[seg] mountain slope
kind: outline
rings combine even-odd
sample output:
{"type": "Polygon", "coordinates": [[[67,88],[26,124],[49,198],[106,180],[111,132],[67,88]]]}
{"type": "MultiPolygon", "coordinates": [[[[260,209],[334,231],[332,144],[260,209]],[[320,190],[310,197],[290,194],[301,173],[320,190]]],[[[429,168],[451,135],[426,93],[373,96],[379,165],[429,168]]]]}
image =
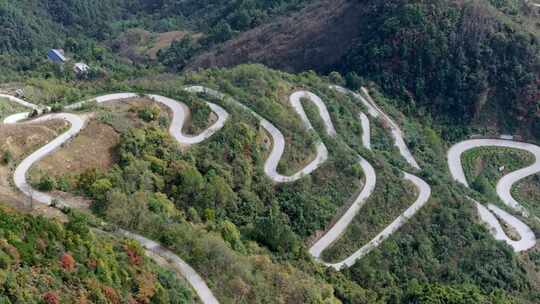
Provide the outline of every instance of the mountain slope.
{"type": "MultiPolygon", "coordinates": [[[[118,149],[118,164],[104,171],[91,170],[78,174],[45,179],[42,191],[56,188],[85,196],[92,201],[92,210],[105,220],[158,242],[185,260],[201,275],[219,301],[258,303],[277,302],[328,303],[408,303],[435,296],[442,296],[459,304],[469,297],[480,303],[513,303],[534,303],[538,298],[535,265],[538,248],[516,255],[506,243],[496,241],[487,229],[479,223],[474,206],[466,199],[464,190],[451,182],[444,155],[447,145],[427,121],[406,117],[392,106],[393,101],[378,93],[376,86],[369,87],[374,103],[394,124],[373,116],[371,151],[362,146],[363,127],[358,116],[359,112],[369,113],[369,106],[353,95],[345,94],[329,87],[332,82],[313,73],[292,74],[271,70],[259,65],[244,65],[229,69],[214,69],[179,75],[161,75],[116,83],[104,82],[71,87],[72,83],[56,83],[76,91],[64,91],[85,100],[97,92],[129,91],[159,94],[183,101],[192,109],[195,124],[205,129],[216,121],[204,105],[208,101],[218,104],[230,115],[226,123],[208,139],[182,150],[168,131],[169,123],[168,114],[155,107],[142,107],[129,112],[148,122],[128,129],[114,110],[89,107],[83,111],[96,111],[101,122],[108,124],[122,134],[118,149]],[[342,241],[338,239],[330,254],[339,257],[355,251],[396,220],[414,202],[415,188],[402,181],[401,170],[411,171],[427,182],[433,191],[425,206],[379,246],[350,267],[339,272],[327,270],[306,249],[343,214],[371,176],[358,163],[358,154],[371,164],[377,176],[377,186],[357,215],[356,223],[347,228],[342,241]],[[266,163],[277,141],[265,131],[257,116],[266,118],[282,133],[285,150],[277,170],[283,174],[291,174],[310,164],[321,144],[328,148],[328,158],[307,175],[292,183],[275,183],[267,176],[266,163]],[[312,127],[309,131],[289,98],[301,89],[315,93],[325,105],[327,114],[322,115],[318,106],[300,100],[312,127]],[[396,132],[389,130],[394,125],[401,125],[405,141],[422,171],[416,171],[394,142],[396,132]],[[183,89],[191,84],[209,87],[235,99],[221,98],[219,94],[191,94],[183,89]],[[327,115],[335,125],[329,129],[327,115]]],[[[172,133],[182,132],[176,121],[172,133]]],[[[472,192],[475,197],[485,197],[479,192],[472,192]]],[[[526,224],[538,230],[533,221],[526,224]]],[[[68,142],[62,149],[72,149],[68,142]]],[[[91,148],[79,153],[93,153],[91,148]]]]}
{"type": "Polygon", "coordinates": [[[361,29],[358,25],[358,20],[362,18],[364,9],[359,1],[339,0],[335,1],[326,0],[317,1],[300,12],[290,17],[283,17],[273,22],[246,32],[211,51],[194,58],[187,69],[206,68],[213,66],[229,67],[248,62],[261,63],[276,68],[288,71],[299,71],[311,69],[326,70],[335,65],[345,55],[354,39],[359,36],[361,29]]]}
{"type": "Polygon", "coordinates": [[[70,222],[65,224],[39,217],[24,215],[0,207],[0,302],[5,303],[88,303],[115,303],[135,301],[139,303],[187,303],[193,301],[195,296],[186,283],[178,280],[173,272],[165,270],[150,262],[144,255],[144,251],[138,244],[128,241],[122,241],[90,231],[84,216],[76,215],[70,218],[70,222]]]}
{"type": "MultiPolygon", "coordinates": [[[[506,133],[519,133],[529,137],[540,138],[540,115],[538,111],[540,60],[540,48],[538,40],[528,27],[505,16],[502,12],[508,5],[498,3],[498,9],[485,1],[450,1],[446,0],[422,1],[321,1],[288,18],[284,18],[244,33],[238,37],[194,58],[187,68],[194,69],[213,66],[232,66],[245,62],[260,62],[272,67],[296,72],[312,69],[325,73],[336,70],[347,76],[353,86],[362,81],[357,75],[376,82],[388,93],[398,98],[401,107],[407,113],[413,115],[425,110],[445,125],[473,126],[482,125],[506,133]]],[[[471,131],[464,128],[458,128],[446,135],[452,137],[471,131]]],[[[518,16],[527,9],[519,7],[518,16]]]]}

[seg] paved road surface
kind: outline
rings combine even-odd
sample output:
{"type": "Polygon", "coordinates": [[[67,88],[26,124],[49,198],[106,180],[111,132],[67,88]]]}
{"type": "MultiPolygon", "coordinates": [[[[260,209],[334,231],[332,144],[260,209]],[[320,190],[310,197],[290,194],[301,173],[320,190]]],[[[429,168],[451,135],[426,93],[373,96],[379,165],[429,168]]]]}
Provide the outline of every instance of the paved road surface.
{"type": "Polygon", "coordinates": [[[428,202],[431,195],[431,188],[425,181],[411,174],[404,172],[404,178],[412,183],[417,187],[419,194],[415,202],[403,213],[381,232],[368,243],[360,248],[360,249],[342,261],[337,263],[325,263],[326,265],[334,268],[337,270],[344,268],[351,267],[357,260],[362,258],[380,245],[407,222],[411,218],[428,202]]]}
{"type": "Polygon", "coordinates": [[[369,119],[366,114],[360,112],[359,117],[361,122],[362,130],[362,145],[367,149],[371,150],[371,130],[370,123],[369,119]]]}
{"type": "Polygon", "coordinates": [[[527,210],[522,206],[512,197],[511,192],[512,186],[519,181],[527,177],[540,172],[540,147],[532,144],[499,139],[473,139],[461,142],[451,147],[448,153],[448,160],[450,172],[454,179],[468,187],[469,186],[464,173],[461,160],[461,155],[465,152],[472,149],[482,147],[501,147],[512,148],[527,151],[533,154],[535,158],[535,162],[529,166],[506,175],[497,183],[496,190],[498,195],[505,204],[511,208],[522,213],[523,215],[528,216],[527,210]]]}
{"type": "MultiPolygon", "coordinates": [[[[48,194],[40,192],[34,189],[27,183],[26,176],[28,171],[32,165],[53,152],[79,133],[85,125],[84,119],[80,116],[74,114],[64,113],[42,116],[30,122],[34,123],[57,119],[68,121],[71,125],[70,129],[32,154],[22,161],[16,169],[14,175],[14,181],[17,188],[26,195],[32,198],[35,202],[49,205],[53,202],[54,198],[48,194]]],[[[214,304],[219,303],[206,284],[193,268],[192,268],[179,257],[159,244],[144,237],[121,229],[120,233],[124,236],[138,241],[148,250],[168,260],[188,281],[199,296],[202,302],[206,304],[214,304]]],[[[113,97],[123,99],[134,97],[126,95],[108,95],[101,98],[101,102],[111,101],[113,97]]],[[[58,201],[58,207],[70,207],[69,203],[58,201]]],[[[178,112],[173,110],[174,115],[182,115],[178,112]]],[[[177,130],[173,131],[178,134],[177,130]]]]}
{"type": "MultiPolygon", "coordinates": [[[[534,174],[540,172],[540,147],[531,144],[499,139],[474,139],[461,142],[451,147],[447,154],[449,170],[453,178],[467,187],[469,187],[463,168],[461,160],[462,154],[469,150],[481,147],[502,147],[513,148],[527,151],[531,153],[535,156],[535,163],[525,168],[510,173],[501,178],[497,185],[497,193],[501,200],[508,206],[526,216],[528,216],[528,211],[514,199],[511,194],[511,189],[514,184],[520,180],[534,174]]],[[[517,252],[527,250],[535,246],[536,240],[534,233],[527,225],[512,215],[492,204],[488,204],[487,208],[469,197],[474,202],[479,212],[480,219],[489,227],[491,232],[496,239],[504,241],[511,246],[517,252]],[[506,234],[502,228],[497,217],[501,219],[516,230],[521,239],[517,241],[512,240],[506,234]]]]}

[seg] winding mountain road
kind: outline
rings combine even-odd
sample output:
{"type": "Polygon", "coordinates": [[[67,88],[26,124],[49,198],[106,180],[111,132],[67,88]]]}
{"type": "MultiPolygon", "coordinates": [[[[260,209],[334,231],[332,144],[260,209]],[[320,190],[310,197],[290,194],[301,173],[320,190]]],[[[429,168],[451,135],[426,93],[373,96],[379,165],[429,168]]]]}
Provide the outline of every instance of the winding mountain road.
{"type": "MultiPolygon", "coordinates": [[[[365,176],[365,182],[361,191],[354,199],[353,203],[329,230],[310,247],[309,252],[316,260],[338,270],[352,265],[379,245],[399,229],[427,203],[431,195],[431,187],[419,177],[403,171],[404,179],[412,183],[418,189],[418,196],[413,204],[369,242],[341,262],[335,263],[327,263],[321,260],[322,252],[340,238],[375,189],[377,179],[375,170],[368,161],[357,154],[356,156],[365,176]]],[[[264,165],[264,171],[270,179],[277,183],[293,182],[311,173],[322,165],[328,158],[328,150],[320,138],[316,144],[317,156],[306,166],[290,177],[277,173],[277,167],[285,149],[285,139],[282,133],[270,122],[243,104],[217,91],[200,86],[191,86],[184,89],[192,93],[203,93],[222,100],[226,104],[240,107],[255,116],[262,126],[272,138],[273,144],[269,156],[264,165]]],[[[51,205],[54,198],[47,194],[35,190],[26,182],[26,175],[31,166],[60,147],[80,132],[84,127],[86,122],[84,116],[66,113],[44,115],[28,123],[59,119],[67,121],[71,124],[70,129],[23,160],[14,173],[15,184],[24,194],[41,203],[51,205]]],[[[179,144],[188,146],[200,143],[209,138],[224,127],[229,118],[227,111],[218,105],[208,102],[207,104],[218,117],[217,121],[198,135],[183,134],[182,130],[189,116],[189,108],[181,102],[158,95],[144,95],[155,101],[171,109],[173,117],[169,131],[179,144]]],[[[506,241],[516,249],[524,250],[530,248],[534,235],[527,226],[507,213],[492,205],[487,208],[477,203],[481,217],[492,223],[495,237],[506,241]],[[496,216],[503,219],[519,231],[522,239],[514,242],[508,238],[497,220],[496,216]]],[[[142,236],[128,231],[118,230],[119,235],[140,241],[143,247],[155,254],[170,261],[178,271],[187,279],[204,303],[219,303],[197,272],[175,254],[157,243],[142,236]]],[[[337,86],[331,87],[342,93],[351,95],[367,107],[369,116],[383,119],[390,129],[395,144],[403,158],[416,170],[421,169],[404,141],[402,129],[379,108],[363,87],[362,91],[365,96],[337,86]]],[[[335,137],[337,133],[328,110],[320,97],[308,91],[298,91],[290,95],[289,100],[292,109],[298,114],[307,130],[313,130],[313,126],[306,114],[302,104],[303,100],[313,103],[317,108],[328,136],[335,137]]],[[[501,187],[497,191],[509,206],[522,209],[510,194],[511,186],[517,181],[538,171],[540,148],[533,146],[525,146],[526,151],[533,151],[536,157],[535,165],[516,171],[500,180],[501,187]]],[[[450,169],[458,180],[467,185],[461,166],[460,154],[480,143],[464,142],[453,147],[448,155],[450,169]]],[[[101,96],[91,100],[98,103],[117,102],[141,96],[134,93],[119,93],[101,96]]],[[[359,112],[358,117],[363,130],[362,145],[371,150],[370,124],[368,116],[359,112]]],[[[28,117],[27,113],[19,113],[6,118],[5,123],[16,123],[28,117]]],[[[0,95],[31,109],[40,109],[38,107],[19,99],[0,95]]],[[[79,108],[89,101],[83,101],[65,108],[72,110],[79,108]]],[[[60,206],[70,206],[67,202],[60,202],[60,206]]]]}
{"type": "Polygon", "coordinates": [[[345,267],[351,267],[358,260],[362,258],[380,245],[407,222],[411,218],[428,202],[431,195],[431,188],[425,181],[411,174],[404,172],[404,179],[414,184],[419,190],[419,194],[416,200],[409,208],[369,242],[354,253],[342,261],[337,263],[324,263],[328,266],[335,268],[336,270],[340,270],[345,267]]]}
{"type": "MultiPolygon", "coordinates": [[[[27,196],[36,201],[43,204],[51,205],[54,199],[53,197],[48,194],[33,189],[27,182],[26,176],[32,165],[36,163],[59,148],[65,143],[78,134],[83,129],[85,122],[83,118],[77,115],[66,113],[62,113],[60,114],[51,114],[40,117],[32,121],[32,123],[37,123],[52,120],[64,120],[70,123],[70,126],[69,130],[65,132],[23,160],[17,167],[14,173],[14,182],[16,187],[27,196]]],[[[60,201],[56,202],[64,207],[68,205],[60,201]]]]}
{"type": "Polygon", "coordinates": [[[330,88],[335,90],[341,93],[353,96],[356,99],[360,101],[363,105],[367,107],[369,113],[373,118],[377,118],[381,117],[388,125],[390,129],[395,145],[398,149],[403,158],[408,162],[410,166],[417,170],[421,169],[419,165],[410,151],[404,139],[404,134],[398,124],[393,121],[375,102],[371,97],[367,89],[363,87],[361,89],[366,98],[360,94],[349,90],[340,86],[335,85],[331,85],[330,88]]]}
{"type": "MultiPolygon", "coordinates": [[[[67,131],[32,154],[23,160],[17,167],[14,174],[14,181],[17,188],[31,199],[43,204],[50,205],[55,202],[57,207],[71,207],[68,202],[57,200],[48,194],[35,190],[27,183],[26,176],[28,171],[32,165],[53,152],[79,133],[83,128],[85,124],[85,119],[81,116],[68,113],[61,113],[42,116],[28,123],[35,123],[59,119],[69,122],[71,126],[67,131]]],[[[137,234],[123,230],[119,230],[118,233],[125,237],[139,241],[143,247],[170,262],[176,270],[180,272],[190,284],[204,304],[215,304],[219,303],[206,284],[193,268],[172,252],[155,242],[137,234]]],[[[182,127],[187,116],[180,106],[178,102],[174,103],[169,99],[153,96],[154,100],[162,103],[170,107],[175,116],[177,126],[182,127]]],[[[99,103],[110,101],[126,100],[137,96],[137,95],[129,93],[106,95],[95,99],[99,103]]],[[[191,144],[193,139],[187,137],[181,133],[181,128],[170,130],[171,134],[176,138],[186,139],[185,144],[191,144]]],[[[203,136],[211,136],[217,127],[228,117],[223,115],[224,111],[216,114],[221,117],[212,127],[215,129],[211,131],[206,130],[203,136]]],[[[27,117],[15,114],[12,118],[7,120],[14,123],[27,117]]],[[[83,104],[80,103],[70,108],[73,109],[79,107],[83,104]]]]}
{"type": "MultiPolygon", "coordinates": [[[[359,163],[366,177],[366,181],[364,187],[351,206],[337,222],[319,239],[313,244],[309,250],[310,254],[318,261],[337,270],[352,266],[359,259],[360,259],[377,247],[400,228],[428,202],[431,195],[431,187],[421,179],[411,174],[404,172],[404,179],[413,183],[420,192],[415,202],[396,219],[373,239],[354,253],[342,261],[337,263],[330,263],[324,262],[321,258],[322,252],[340,238],[369,197],[375,189],[376,183],[376,174],[374,168],[364,159],[358,155],[359,163]]],[[[369,102],[360,95],[339,86],[329,86],[341,93],[351,95],[362,102],[368,109],[369,114],[375,118],[382,117],[391,127],[393,136],[395,143],[403,157],[413,166],[414,163],[420,169],[407,147],[403,138],[403,134],[398,125],[393,122],[373,101],[369,102]]],[[[365,114],[360,113],[359,116],[363,131],[362,138],[363,146],[370,149],[370,127],[369,120],[365,114]]],[[[328,113],[324,104],[318,97],[312,100],[318,104],[320,113],[328,113]]],[[[309,129],[311,125],[306,119],[302,109],[299,115],[309,129]]],[[[327,114],[321,114],[324,118],[327,114]]],[[[330,121],[323,118],[323,121],[330,121]]]]}
{"type": "MultiPolygon", "coordinates": [[[[200,86],[192,86],[186,89],[193,93],[202,93],[219,99],[227,103],[241,108],[254,116],[265,130],[271,137],[273,142],[272,149],[264,165],[264,172],[271,180],[277,183],[287,183],[294,182],[311,173],[321,166],[328,158],[328,151],[325,145],[320,140],[316,144],[316,158],[297,172],[289,176],[278,173],[277,168],[285,149],[285,138],[281,131],[269,121],[245,105],[234,99],[212,89],[200,86]]],[[[299,102],[299,98],[304,96],[298,94],[295,96],[291,96],[290,101],[292,103],[299,102]]],[[[331,123],[328,112],[326,111],[327,115],[322,120],[326,119],[326,123],[331,123]]],[[[330,129],[329,134],[335,135],[335,129],[332,133],[330,129]]],[[[312,128],[310,123],[308,128],[312,128]]],[[[333,130],[333,126],[329,127],[333,130]]]]}
{"type": "MultiPolygon", "coordinates": [[[[471,139],[456,144],[449,149],[447,157],[449,169],[453,178],[465,186],[469,187],[463,168],[461,160],[462,154],[473,149],[483,147],[499,147],[512,148],[527,151],[531,153],[535,156],[535,161],[532,165],[510,173],[501,178],[497,184],[496,189],[498,195],[503,203],[512,209],[522,214],[523,216],[528,217],[528,211],[515,200],[511,194],[512,186],[519,181],[527,177],[540,172],[540,147],[532,144],[499,139],[471,139]]],[[[505,241],[508,244],[517,252],[527,250],[535,246],[536,240],[534,233],[527,225],[512,215],[492,204],[488,204],[487,208],[471,198],[478,210],[481,220],[489,226],[491,232],[496,239],[505,241]],[[505,234],[497,218],[498,217],[516,230],[520,237],[520,241],[514,241],[505,234]]]]}
{"type": "Polygon", "coordinates": [[[507,140],[497,139],[474,139],[461,142],[451,147],[448,153],[448,161],[451,174],[457,181],[469,187],[461,162],[461,155],[465,152],[472,149],[482,147],[502,147],[523,150],[531,153],[535,156],[535,161],[532,165],[510,173],[501,178],[497,184],[496,189],[498,195],[505,204],[511,208],[521,213],[525,216],[529,216],[527,210],[516,201],[511,194],[512,186],[517,182],[527,177],[540,172],[540,147],[532,144],[507,140]]]}
{"type": "Polygon", "coordinates": [[[487,207],[474,200],[469,198],[476,206],[481,220],[488,225],[492,234],[496,240],[504,241],[505,242],[512,247],[515,252],[525,251],[536,246],[536,238],[534,232],[524,223],[512,215],[492,204],[488,204],[487,207]],[[501,219],[516,230],[520,237],[518,241],[511,239],[506,233],[502,227],[498,218],[501,219]]]}
{"type": "MultiPolygon", "coordinates": [[[[172,121],[169,128],[169,133],[182,145],[191,145],[201,143],[209,138],[218,131],[223,128],[230,115],[222,107],[210,102],[206,102],[209,107],[218,117],[217,121],[203,131],[199,134],[194,136],[184,134],[182,130],[189,116],[189,108],[183,103],[163,96],[150,94],[145,96],[156,102],[166,106],[172,111],[172,121]]],[[[140,95],[133,93],[117,93],[113,94],[104,95],[91,100],[82,102],[66,107],[67,109],[74,110],[81,107],[88,102],[94,101],[98,104],[112,102],[118,102],[125,100],[139,97],[140,95]]],[[[184,90],[190,91],[189,87],[184,90]]]]}
{"type": "MultiPolygon", "coordinates": [[[[14,96],[9,95],[5,94],[0,94],[0,98],[4,98],[10,101],[18,104],[24,107],[31,109],[32,111],[36,111],[40,112],[44,110],[50,110],[50,107],[44,107],[44,108],[34,104],[28,102],[14,96]]],[[[31,114],[31,112],[24,112],[22,113],[18,113],[10,116],[4,119],[3,123],[8,124],[15,123],[22,120],[29,118],[31,114]]]]}

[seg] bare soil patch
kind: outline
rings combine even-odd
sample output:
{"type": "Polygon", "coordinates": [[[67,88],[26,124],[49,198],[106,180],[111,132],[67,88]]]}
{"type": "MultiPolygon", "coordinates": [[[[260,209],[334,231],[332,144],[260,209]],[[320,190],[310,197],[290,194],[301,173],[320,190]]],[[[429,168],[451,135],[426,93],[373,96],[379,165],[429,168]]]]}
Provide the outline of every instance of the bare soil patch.
{"type": "MultiPolygon", "coordinates": [[[[157,59],[157,53],[162,49],[168,48],[173,42],[178,41],[185,37],[189,33],[184,31],[169,31],[171,32],[166,32],[158,34],[155,38],[155,41],[152,47],[149,48],[146,53],[151,59],[157,59]]],[[[200,33],[199,35],[195,35],[195,37],[201,37],[200,33]]]]}
{"type": "Polygon", "coordinates": [[[114,151],[119,142],[120,138],[119,134],[110,126],[99,122],[95,119],[91,119],[88,124],[75,139],[63,148],[48,156],[34,166],[29,174],[33,177],[36,171],[54,177],[78,174],[93,168],[104,170],[108,169],[115,163],[116,159],[114,151]]]}
{"type": "MultiPolygon", "coordinates": [[[[66,122],[58,120],[34,124],[0,125],[0,152],[9,151],[12,156],[12,160],[8,165],[0,164],[0,203],[19,210],[29,212],[29,200],[17,190],[12,184],[13,172],[17,164],[23,159],[61,134],[68,126],[66,122]]],[[[50,211],[46,211],[44,215],[59,216],[58,212],[50,211]]],[[[36,210],[40,210],[44,208],[36,208],[36,210]]]]}

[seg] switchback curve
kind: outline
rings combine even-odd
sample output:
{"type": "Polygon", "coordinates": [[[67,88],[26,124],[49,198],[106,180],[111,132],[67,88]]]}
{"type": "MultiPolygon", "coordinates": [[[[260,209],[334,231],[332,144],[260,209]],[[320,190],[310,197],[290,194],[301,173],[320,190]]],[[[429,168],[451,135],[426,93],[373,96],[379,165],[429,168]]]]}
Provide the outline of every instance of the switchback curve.
{"type": "MultiPolygon", "coordinates": [[[[58,119],[68,121],[71,125],[68,131],[67,131],[32,154],[23,160],[16,169],[14,175],[14,181],[17,188],[31,199],[43,204],[51,205],[54,201],[57,207],[71,207],[67,202],[57,201],[53,197],[48,194],[40,192],[32,188],[26,181],[26,174],[32,165],[53,152],[79,133],[83,128],[85,124],[85,119],[78,115],[67,113],[60,113],[42,116],[30,122],[34,123],[58,119]]],[[[120,229],[118,232],[121,236],[139,241],[143,247],[155,254],[169,261],[174,268],[181,273],[190,284],[204,304],[215,304],[219,303],[206,284],[193,268],[172,252],[155,242],[137,234],[120,229]]],[[[117,94],[104,96],[98,100],[102,102],[110,101],[123,96],[125,96],[119,100],[134,97],[133,95],[119,95],[117,94]]],[[[23,117],[19,114],[16,118],[23,117]]]]}
{"type": "MultiPolygon", "coordinates": [[[[376,178],[375,171],[371,165],[359,155],[360,164],[366,176],[366,183],[362,191],[352,205],[338,221],[318,240],[312,246],[309,250],[310,254],[317,260],[325,265],[339,270],[345,267],[351,267],[359,259],[363,257],[377,247],[392,234],[400,228],[428,202],[431,195],[431,188],[427,183],[418,177],[406,172],[403,172],[405,180],[412,182],[419,191],[416,201],[395,220],[374,238],[369,242],[354,253],[342,261],[337,263],[327,263],[321,260],[320,254],[341,236],[352,221],[367,199],[375,189],[376,178]]],[[[333,85],[329,87],[343,94],[348,94],[360,101],[368,108],[368,113],[375,118],[382,117],[391,127],[392,133],[395,143],[403,157],[408,161],[410,165],[416,168],[420,168],[405,143],[402,132],[397,124],[392,121],[373,101],[369,102],[359,94],[339,86],[333,85]]],[[[370,149],[370,133],[369,120],[365,114],[360,113],[359,118],[363,129],[362,140],[364,147],[370,149]]]]}
{"type": "MultiPolygon", "coordinates": [[[[527,151],[531,153],[535,156],[535,161],[532,165],[510,173],[501,178],[497,184],[497,194],[505,205],[527,217],[529,212],[515,200],[511,194],[511,189],[514,184],[520,180],[534,174],[540,172],[540,147],[531,144],[499,139],[471,139],[456,144],[450,148],[447,154],[449,170],[453,178],[468,188],[469,186],[462,166],[461,157],[463,153],[472,149],[483,147],[502,147],[518,149],[527,151]]],[[[529,227],[517,218],[492,204],[488,204],[487,208],[482,205],[469,197],[469,199],[474,202],[478,210],[481,220],[489,226],[491,232],[496,239],[505,241],[509,245],[517,252],[527,250],[535,246],[536,242],[535,235],[529,227]],[[515,241],[506,235],[497,218],[498,217],[516,230],[522,239],[515,241]]]]}

